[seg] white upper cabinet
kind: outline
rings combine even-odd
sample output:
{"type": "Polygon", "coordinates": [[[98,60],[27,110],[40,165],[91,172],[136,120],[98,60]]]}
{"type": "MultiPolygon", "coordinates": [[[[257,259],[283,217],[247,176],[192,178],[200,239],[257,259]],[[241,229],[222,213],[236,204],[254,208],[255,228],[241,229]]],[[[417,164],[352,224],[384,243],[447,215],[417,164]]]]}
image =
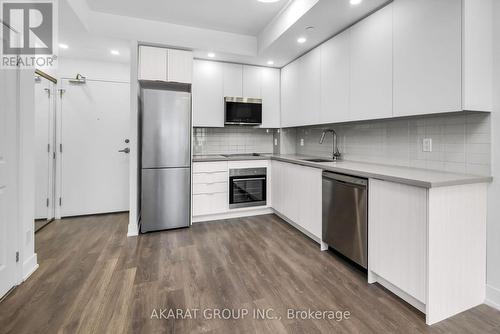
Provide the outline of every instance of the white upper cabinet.
{"type": "Polygon", "coordinates": [[[351,28],[350,33],[350,109],[349,120],[360,120],[392,117],[392,96],[393,92],[392,61],[392,30],[393,12],[392,3],[366,18],[351,28]]]}
{"type": "Polygon", "coordinates": [[[139,46],[138,80],[150,80],[171,82],[188,83],[192,83],[193,59],[193,55],[191,51],[178,50],[146,46],[139,46]]]}
{"type": "Polygon", "coordinates": [[[394,11],[394,116],[401,116],[448,112],[462,110],[461,100],[462,74],[462,0],[457,0],[398,0],[393,3],[394,11]]]}
{"type": "Polygon", "coordinates": [[[321,53],[320,48],[316,48],[306,54],[299,59],[299,89],[298,93],[300,98],[300,109],[297,115],[298,119],[298,124],[303,125],[319,124],[319,122],[321,103],[321,53]]]}
{"type": "Polygon", "coordinates": [[[193,110],[193,126],[202,127],[224,127],[224,99],[223,64],[218,62],[199,60],[194,60],[194,66],[192,92],[193,110]]]}
{"type": "Polygon", "coordinates": [[[239,64],[227,63],[223,63],[222,66],[223,66],[224,86],[224,96],[233,97],[243,97],[243,65],[239,64]]]}
{"type": "Polygon", "coordinates": [[[167,49],[163,48],[144,46],[139,46],[139,67],[138,80],[152,80],[167,81],[167,49]]]}
{"type": "Polygon", "coordinates": [[[291,127],[300,125],[298,116],[300,108],[299,105],[300,98],[299,85],[300,80],[299,71],[299,63],[297,60],[281,69],[281,127],[291,127]]]}
{"type": "Polygon", "coordinates": [[[463,72],[462,74],[463,86],[462,106],[464,110],[481,111],[493,111],[493,75],[493,43],[491,43],[493,36],[493,17],[491,14],[493,10],[493,0],[463,0],[463,16],[464,22],[462,31],[463,35],[463,72]]]}
{"type": "Polygon", "coordinates": [[[320,46],[321,52],[321,96],[320,123],[329,123],[347,121],[349,120],[349,106],[350,72],[349,37],[350,31],[347,30],[324,43],[320,46]]]}
{"type": "Polygon", "coordinates": [[[261,87],[262,109],[262,128],[280,128],[280,69],[262,67],[261,70],[261,87]]]}
{"type": "Polygon", "coordinates": [[[261,98],[261,67],[245,65],[243,65],[243,96],[249,98],[261,98]]]}
{"type": "Polygon", "coordinates": [[[181,50],[167,49],[167,81],[171,82],[188,83],[192,83],[193,63],[193,53],[190,51],[181,50]]]}
{"type": "Polygon", "coordinates": [[[199,127],[224,127],[224,96],[262,98],[262,128],[280,128],[280,70],[278,69],[202,60],[194,60],[193,89],[193,125],[199,127]]]}

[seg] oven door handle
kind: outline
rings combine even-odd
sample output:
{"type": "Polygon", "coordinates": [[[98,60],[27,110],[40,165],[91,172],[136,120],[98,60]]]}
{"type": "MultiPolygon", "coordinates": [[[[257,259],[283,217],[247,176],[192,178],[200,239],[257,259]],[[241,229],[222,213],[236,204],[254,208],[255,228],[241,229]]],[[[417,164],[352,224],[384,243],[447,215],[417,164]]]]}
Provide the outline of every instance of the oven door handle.
{"type": "Polygon", "coordinates": [[[238,179],[234,178],[233,177],[232,182],[239,181],[245,181],[262,180],[266,180],[266,177],[258,177],[256,178],[236,178],[238,179]]]}

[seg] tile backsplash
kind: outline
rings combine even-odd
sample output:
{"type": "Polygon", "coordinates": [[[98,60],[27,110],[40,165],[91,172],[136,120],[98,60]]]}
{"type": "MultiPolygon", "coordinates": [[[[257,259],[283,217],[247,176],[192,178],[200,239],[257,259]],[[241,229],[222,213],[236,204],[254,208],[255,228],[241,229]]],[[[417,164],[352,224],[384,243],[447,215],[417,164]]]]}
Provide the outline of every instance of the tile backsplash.
{"type": "Polygon", "coordinates": [[[296,141],[296,153],[300,154],[325,157],[331,157],[333,137],[329,133],[323,144],[318,144],[323,128],[334,128],[338,134],[339,146],[345,160],[379,163],[471,174],[490,175],[491,171],[491,139],[490,114],[484,113],[460,112],[462,113],[390,120],[380,120],[351,123],[303,127],[297,128],[296,141]],[[423,138],[432,138],[432,152],[423,152],[423,138]]]}
{"type": "Polygon", "coordinates": [[[273,135],[276,130],[233,126],[234,127],[214,128],[194,128],[193,133],[193,144],[194,154],[224,154],[247,153],[273,153],[273,135]]]}

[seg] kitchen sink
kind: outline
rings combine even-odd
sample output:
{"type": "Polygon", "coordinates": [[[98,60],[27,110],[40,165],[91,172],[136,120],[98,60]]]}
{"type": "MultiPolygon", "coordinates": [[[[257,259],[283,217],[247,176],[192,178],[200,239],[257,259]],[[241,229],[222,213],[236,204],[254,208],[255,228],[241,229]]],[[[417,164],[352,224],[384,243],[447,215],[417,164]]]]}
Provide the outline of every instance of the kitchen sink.
{"type": "Polygon", "coordinates": [[[322,162],[333,162],[333,160],[328,159],[314,158],[312,159],[302,159],[300,160],[311,162],[321,163],[322,162]]]}

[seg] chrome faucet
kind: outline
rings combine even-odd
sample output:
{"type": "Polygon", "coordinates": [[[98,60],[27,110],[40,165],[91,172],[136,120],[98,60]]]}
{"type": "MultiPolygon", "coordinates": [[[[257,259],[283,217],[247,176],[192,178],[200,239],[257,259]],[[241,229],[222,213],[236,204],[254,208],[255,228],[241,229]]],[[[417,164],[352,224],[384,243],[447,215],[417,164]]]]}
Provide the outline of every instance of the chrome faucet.
{"type": "Polygon", "coordinates": [[[333,148],[332,157],[334,161],[342,160],[341,159],[341,153],[340,153],[338,148],[337,133],[332,129],[325,129],[322,134],[319,143],[322,144],[323,144],[325,137],[327,133],[332,133],[333,137],[333,148]]]}

